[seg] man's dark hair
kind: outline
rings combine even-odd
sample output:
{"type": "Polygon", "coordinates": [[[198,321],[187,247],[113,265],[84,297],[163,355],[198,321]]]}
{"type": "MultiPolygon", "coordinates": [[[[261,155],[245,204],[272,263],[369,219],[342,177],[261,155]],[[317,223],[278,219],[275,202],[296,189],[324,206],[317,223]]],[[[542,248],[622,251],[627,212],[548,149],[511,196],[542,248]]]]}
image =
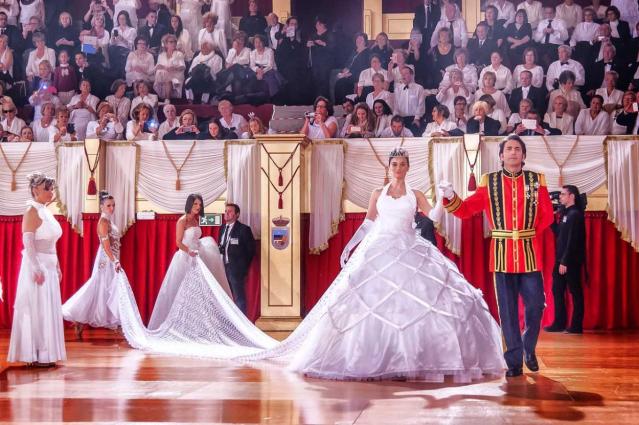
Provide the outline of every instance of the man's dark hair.
{"type": "MultiPolygon", "coordinates": [[[[524,142],[518,135],[512,134],[511,134],[499,144],[499,153],[500,157],[502,155],[504,151],[505,145],[507,142],[512,140],[516,141],[520,144],[524,157],[526,154],[526,146],[524,142]]],[[[503,161],[502,160],[501,163],[502,169],[504,165],[503,161]]],[[[522,168],[525,164],[524,160],[522,161],[522,168]]]]}
{"type": "Polygon", "coordinates": [[[334,115],[334,110],[333,105],[330,101],[330,100],[323,96],[318,96],[315,100],[313,104],[313,110],[315,111],[316,107],[317,109],[317,104],[321,101],[325,102],[327,108],[328,114],[329,117],[334,115]]]}
{"type": "Polygon", "coordinates": [[[565,185],[564,184],[563,189],[567,190],[568,193],[574,195],[574,199],[575,205],[579,210],[583,210],[585,206],[583,205],[582,200],[579,189],[574,185],[565,185]]]}
{"type": "Polygon", "coordinates": [[[188,195],[185,206],[185,211],[187,214],[191,213],[195,200],[199,200],[201,203],[201,208],[199,214],[202,218],[204,215],[204,203],[203,199],[201,195],[196,193],[193,193],[188,195]]]}
{"type": "Polygon", "coordinates": [[[404,122],[402,117],[398,115],[394,115],[391,120],[391,124],[392,123],[398,122],[403,124],[404,122]]]}
{"type": "Polygon", "coordinates": [[[240,214],[240,207],[236,204],[232,203],[228,203],[227,202],[226,207],[233,207],[235,211],[235,214],[238,215],[240,214]]]}

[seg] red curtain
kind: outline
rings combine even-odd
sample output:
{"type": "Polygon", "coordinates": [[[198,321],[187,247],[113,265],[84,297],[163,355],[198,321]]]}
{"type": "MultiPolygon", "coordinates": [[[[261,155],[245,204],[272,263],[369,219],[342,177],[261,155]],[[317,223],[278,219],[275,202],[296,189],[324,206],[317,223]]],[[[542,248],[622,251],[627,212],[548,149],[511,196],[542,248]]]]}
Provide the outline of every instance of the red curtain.
{"type": "MultiPolygon", "coordinates": [[[[175,242],[175,224],[180,215],[157,215],[155,220],[139,221],[130,228],[122,239],[121,261],[129,279],[139,307],[142,320],[148,321],[167,268],[176,249],[175,242]]],[[[71,227],[64,217],[56,216],[63,229],[63,235],[57,245],[58,255],[63,275],[61,290],[63,302],[71,296],[90,276],[98,246],[97,229],[98,214],[83,214],[85,237],[80,237],[71,227]]],[[[5,303],[0,304],[0,328],[7,328],[11,326],[16,285],[21,259],[21,216],[0,217],[0,244],[2,251],[0,258],[0,277],[3,286],[5,303]]],[[[260,316],[260,251],[258,247],[247,281],[247,315],[253,322],[260,316]]],[[[217,240],[220,227],[202,227],[203,236],[212,236],[217,240]]]]}
{"type": "MultiPolygon", "coordinates": [[[[605,212],[587,212],[586,217],[587,245],[587,266],[589,278],[584,285],[585,307],[584,328],[609,330],[639,328],[639,253],[634,252],[630,245],[621,239],[613,224],[608,221],[605,212]]],[[[462,273],[474,286],[482,290],[493,315],[497,318],[497,311],[492,273],[488,271],[489,239],[484,239],[481,214],[462,222],[462,256],[458,257],[444,248],[442,239],[438,238],[438,247],[456,263],[462,273]]],[[[304,280],[303,304],[307,313],[312,308],[340,271],[339,260],[342,249],[364,219],[364,213],[346,214],[346,219],[339,227],[339,233],[330,240],[329,248],[320,255],[306,255],[303,264],[304,280]]],[[[554,242],[552,234],[549,230],[543,233],[543,266],[547,308],[544,314],[544,325],[551,324],[554,313],[554,306],[552,292],[552,269],[554,262],[554,242]]],[[[303,219],[303,235],[308,233],[308,214],[303,219]]]]}

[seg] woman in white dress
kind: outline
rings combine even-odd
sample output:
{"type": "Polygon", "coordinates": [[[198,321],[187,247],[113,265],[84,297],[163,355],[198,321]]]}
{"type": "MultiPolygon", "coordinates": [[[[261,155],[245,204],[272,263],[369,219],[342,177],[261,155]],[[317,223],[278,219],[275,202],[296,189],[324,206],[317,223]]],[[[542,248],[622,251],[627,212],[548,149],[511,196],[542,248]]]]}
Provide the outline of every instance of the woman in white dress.
{"type": "Polygon", "coordinates": [[[138,28],[138,20],[137,11],[141,6],[140,0],[113,0],[114,6],[114,10],[113,15],[117,17],[121,11],[126,11],[128,14],[131,22],[131,26],[136,29],[138,28]]]}
{"type": "Polygon", "coordinates": [[[131,86],[139,81],[143,81],[149,83],[153,81],[155,68],[155,59],[148,49],[148,44],[146,38],[138,35],[135,40],[135,50],[128,54],[127,60],[125,66],[126,83],[131,86]]]}
{"type": "Polygon", "coordinates": [[[184,78],[185,61],[183,53],[177,50],[177,39],[175,35],[171,34],[167,34],[162,37],[162,51],[159,55],[157,60],[154,86],[155,91],[161,99],[177,98],[181,97],[184,78]]]}
{"type": "Polygon", "coordinates": [[[188,271],[197,257],[201,259],[225,293],[232,299],[231,291],[226,276],[224,265],[217,244],[212,237],[201,238],[202,233],[199,224],[200,217],[204,215],[204,206],[202,197],[198,194],[190,194],[187,199],[185,207],[185,214],[177,221],[176,230],[176,244],[178,248],[168,268],[157,298],[149,323],[149,329],[154,330],[159,328],[166,319],[175,300],[177,294],[188,271]]]}
{"type": "Polygon", "coordinates": [[[91,83],[87,80],[82,80],[80,83],[80,93],[74,96],[69,103],[68,107],[71,111],[70,122],[74,124],[78,139],[79,140],[84,140],[88,123],[96,119],[96,114],[97,106],[100,99],[91,93],[91,83]]]}
{"type": "Polygon", "coordinates": [[[55,114],[55,106],[52,102],[43,103],[41,108],[42,114],[41,119],[32,121],[31,125],[34,135],[35,141],[40,142],[49,142],[49,128],[55,127],[56,123],[55,114]]]}
{"type": "Polygon", "coordinates": [[[56,249],[56,241],[62,236],[62,229],[51,212],[45,206],[53,200],[55,185],[55,180],[39,173],[29,175],[29,188],[32,198],[23,217],[22,226],[24,250],[18,280],[8,358],[8,362],[24,362],[43,367],[54,366],[56,362],[66,360],[60,290],[61,274],[56,249]]]}
{"type": "Polygon", "coordinates": [[[85,325],[115,329],[120,325],[118,304],[117,287],[121,281],[128,285],[127,278],[120,264],[120,234],[119,230],[112,221],[115,204],[114,197],[107,192],[101,190],[99,197],[101,215],[98,223],[97,232],[100,243],[94,263],[92,274],[88,281],[70,298],[62,305],[62,312],[65,320],[74,323],[76,335],[80,340],[85,325]]]}
{"type": "Polygon", "coordinates": [[[223,30],[227,40],[230,40],[232,35],[231,12],[231,4],[233,4],[235,0],[212,0],[211,11],[216,13],[218,17],[218,21],[216,27],[223,30]]]}
{"type": "Polygon", "coordinates": [[[202,0],[177,0],[180,7],[179,15],[183,23],[184,29],[186,29],[191,38],[190,37],[191,47],[191,51],[194,52],[198,50],[198,41],[196,37],[202,27],[202,15],[201,11],[204,1],[202,0]]]}
{"type": "Polygon", "coordinates": [[[198,46],[201,46],[205,42],[209,42],[214,46],[214,50],[218,51],[222,57],[226,57],[228,53],[228,45],[227,38],[223,30],[216,27],[217,23],[219,22],[219,18],[217,14],[212,12],[208,12],[203,17],[203,28],[199,30],[197,40],[198,38],[198,46]]]}

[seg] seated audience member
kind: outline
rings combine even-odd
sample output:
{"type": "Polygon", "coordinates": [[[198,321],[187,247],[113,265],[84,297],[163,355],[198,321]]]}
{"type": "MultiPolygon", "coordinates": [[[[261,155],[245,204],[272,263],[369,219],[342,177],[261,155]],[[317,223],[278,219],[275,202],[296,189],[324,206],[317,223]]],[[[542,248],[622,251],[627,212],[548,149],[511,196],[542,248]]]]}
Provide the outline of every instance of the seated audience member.
{"type": "Polygon", "coordinates": [[[574,86],[582,87],[585,83],[585,71],[583,66],[578,62],[571,58],[571,47],[567,45],[563,45],[558,47],[558,53],[559,59],[551,64],[548,69],[546,76],[546,87],[549,93],[560,85],[558,80],[561,73],[565,71],[571,71],[575,76],[574,86]]]}
{"type": "Polygon", "coordinates": [[[15,138],[19,138],[20,132],[26,125],[25,121],[18,117],[17,116],[17,109],[15,104],[7,102],[2,103],[2,112],[4,117],[1,122],[2,127],[5,135],[9,141],[13,140],[15,138]]]}
{"type": "Polygon", "coordinates": [[[163,36],[168,33],[168,28],[164,25],[158,22],[158,15],[156,11],[151,10],[147,13],[145,25],[138,29],[138,36],[146,39],[148,43],[148,48],[155,58],[158,56],[160,51],[163,36]]]}
{"type": "Polygon", "coordinates": [[[183,53],[177,50],[177,38],[172,34],[166,34],[162,39],[162,48],[157,60],[155,71],[155,77],[153,87],[159,98],[165,99],[174,98],[180,98],[182,95],[182,89],[184,81],[184,71],[186,67],[183,53]]]}
{"type": "Polygon", "coordinates": [[[637,98],[635,93],[631,91],[628,91],[624,93],[622,101],[623,108],[615,112],[612,116],[611,134],[632,134],[637,120],[638,112],[635,108],[637,98]]]}
{"type": "Polygon", "coordinates": [[[388,71],[382,68],[382,63],[380,57],[376,55],[372,55],[370,61],[370,67],[361,72],[357,83],[357,96],[360,101],[365,101],[369,93],[372,93],[375,89],[374,87],[373,76],[377,74],[382,74],[384,81],[384,91],[387,87],[386,81],[388,81],[388,71]]]}
{"type": "Polygon", "coordinates": [[[574,3],[574,0],[564,0],[564,2],[556,6],[556,17],[563,20],[566,24],[567,28],[571,33],[580,22],[581,24],[583,12],[581,6],[574,3]]]}
{"type": "Polygon", "coordinates": [[[79,37],[83,45],[91,45],[95,51],[87,53],[87,58],[90,63],[97,67],[108,68],[110,64],[109,62],[108,49],[110,41],[110,35],[105,25],[105,21],[103,16],[95,16],[91,21],[91,29],[82,30],[79,37]]]}
{"type": "Polygon", "coordinates": [[[454,58],[455,63],[446,68],[441,82],[439,86],[440,91],[450,84],[451,71],[457,70],[461,72],[463,77],[462,80],[464,86],[468,89],[470,93],[474,93],[478,86],[478,81],[477,68],[472,64],[467,61],[469,53],[467,49],[455,49],[454,58]]]}
{"type": "Polygon", "coordinates": [[[506,134],[512,133],[519,124],[521,124],[523,119],[528,119],[528,113],[532,110],[534,110],[532,103],[529,99],[521,99],[517,110],[519,111],[510,115],[506,129],[506,134]]]}
{"type": "Polygon", "coordinates": [[[481,72],[479,78],[481,81],[486,72],[490,72],[494,73],[496,79],[495,82],[494,87],[507,95],[511,92],[513,87],[512,74],[510,70],[502,64],[502,57],[500,53],[496,51],[491,54],[491,64],[484,68],[481,72]]]}
{"type": "Polygon", "coordinates": [[[383,68],[386,69],[388,66],[393,51],[387,34],[381,31],[375,38],[374,44],[370,47],[371,55],[377,55],[380,59],[383,68]]]}
{"type": "Polygon", "coordinates": [[[52,66],[56,66],[56,54],[54,50],[46,46],[46,39],[44,33],[40,32],[34,32],[32,40],[35,47],[28,55],[28,59],[25,71],[28,81],[30,82],[38,75],[39,69],[39,65],[41,62],[46,60],[52,66]]]}
{"type": "Polygon", "coordinates": [[[548,109],[550,109],[556,96],[560,95],[564,97],[568,104],[566,112],[574,118],[578,116],[580,110],[586,108],[586,106],[579,91],[575,90],[575,74],[571,71],[567,70],[562,72],[559,76],[559,88],[550,92],[549,98],[548,109]]]}
{"type": "Polygon", "coordinates": [[[478,134],[488,136],[495,136],[499,135],[500,123],[496,120],[487,116],[489,107],[484,101],[476,101],[472,107],[472,117],[467,121],[466,132],[468,134],[478,134]]]}
{"type": "Polygon", "coordinates": [[[199,53],[194,57],[189,70],[185,85],[186,98],[197,103],[208,103],[211,93],[215,93],[215,82],[218,74],[224,67],[222,58],[213,49],[213,45],[205,41],[201,46],[199,53]]]}
{"type": "Polygon", "coordinates": [[[27,126],[23,127],[18,138],[13,141],[24,142],[34,142],[35,140],[33,131],[31,127],[27,126]]]}
{"type": "Polygon", "coordinates": [[[242,134],[241,139],[254,139],[256,135],[262,135],[267,134],[267,130],[260,118],[256,116],[252,116],[248,121],[248,131],[242,134]]]}
{"type": "Polygon", "coordinates": [[[546,109],[545,96],[543,89],[536,87],[532,85],[532,73],[524,69],[519,75],[519,86],[512,91],[509,101],[509,106],[511,110],[517,110],[521,100],[526,99],[532,101],[532,108],[541,113],[544,113],[546,109]]]}
{"type": "MultiPolygon", "coordinates": [[[[402,49],[395,49],[393,53],[389,62],[388,68],[389,82],[393,84],[393,88],[397,84],[402,83],[401,70],[404,66],[408,66],[414,70],[414,65],[407,63],[408,58],[408,54],[406,50],[402,49]]],[[[395,90],[389,89],[393,91],[395,90]]]]}
{"type": "Polygon", "coordinates": [[[80,93],[74,96],[68,104],[68,108],[71,112],[70,118],[70,122],[74,124],[78,139],[80,140],[84,140],[86,133],[86,129],[89,122],[96,119],[96,110],[99,102],[99,98],[91,93],[91,83],[87,80],[82,80],[80,83],[80,93]]]}
{"type": "Polygon", "coordinates": [[[615,71],[609,71],[605,73],[604,83],[604,87],[598,88],[595,92],[596,95],[600,95],[603,100],[603,107],[604,111],[610,114],[616,109],[621,108],[622,100],[624,93],[620,90],[616,89],[617,82],[619,78],[619,74],[615,71]]]}
{"type": "Polygon", "coordinates": [[[248,123],[242,115],[233,113],[233,105],[230,101],[226,100],[221,100],[218,105],[218,110],[221,115],[219,119],[221,125],[225,128],[236,133],[236,134],[241,134],[248,131],[248,123]]]}
{"type": "Polygon", "coordinates": [[[450,110],[454,109],[454,99],[459,96],[463,96],[467,99],[472,99],[473,97],[471,91],[463,82],[463,74],[457,68],[449,72],[450,76],[445,80],[448,82],[446,86],[440,88],[436,96],[436,100],[441,104],[446,106],[450,112],[450,110]]]}
{"type": "Polygon", "coordinates": [[[228,51],[225,62],[225,69],[218,74],[216,83],[220,97],[230,89],[237,97],[248,90],[247,84],[248,78],[251,72],[250,67],[250,56],[251,50],[246,45],[248,40],[246,34],[240,31],[235,34],[232,42],[232,46],[228,51]]]}
{"type": "Polygon", "coordinates": [[[368,107],[372,109],[373,105],[376,100],[384,100],[391,109],[394,109],[394,94],[389,92],[386,88],[386,81],[384,75],[380,73],[377,73],[372,76],[373,90],[366,97],[366,103],[368,107]]]}
{"type": "Polygon", "coordinates": [[[600,88],[605,87],[606,84],[605,79],[607,73],[614,72],[617,76],[615,83],[615,88],[621,88],[628,85],[628,80],[624,79],[626,81],[619,81],[619,76],[628,74],[628,68],[626,64],[619,61],[616,54],[616,48],[610,43],[603,46],[603,54],[602,59],[589,66],[588,70],[588,74],[586,78],[586,90],[588,91],[588,95],[591,96],[600,88]]]}
{"type": "Polygon", "coordinates": [[[406,128],[404,125],[404,118],[398,115],[394,115],[391,120],[390,126],[385,129],[381,132],[380,137],[384,138],[407,137],[414,137],[414,136],[410,129],[406,128]]]}
{"type": "Polygon", "coordinates": [[[455,124],[449,120],[450,113],[448,108],[444,105],[435,105],[432,110],[432,120],[426,127],[423,137],[438,137],[447,136],[462,135],[462,132],[458,130],[455,124]]]}
{"type": "Polygon", "coordinates": [[[249,38],[258,34],[263,35],[268,25],[265,17],[258,9],[258,4],[257,0],[249,0],[248,14],[240,19],[239,30],[245,32],[249,38]]]}
{"type": "Polygon", "coordinates": [[[148,42],[142,35],[135,38],[135,50],[134,50],[128,54],[125,66],[126,81],[129,86],[133,86],[137,81],[143,81],[150,84],[154,79],[155,75],[155,60],[153,55],[148,49],[148,42]]]}
{"type": "Polygon", "coordinates": [[[395,113],[404,119],[404,125],[410,129],[413,134],[419,134],[421,126],[421,119],[425,112],[425,95],[424,88],[413,81],[414,73],[412,69],[408,67],[404,67],[401,72],[404,83],[400,83],[395,90],[395,113]]]}
{"type": "Polygon", "coordinates": [[[488,33],[489,29],[487,24],[480,22],[477,26],[475,31],[476,37],[469,40],[467,48],[470,56],[469,61],[481,69],[490,64],[490,56],[493,52],[498,50],[496,41],[492,39],[488,39],[488,33]]]}
{"type": "Polygon", "coordinates": [[[529,71],[532,75],[531,84],[538,88],[543,88],[544,72],[542,67],[536,63],[537,54],[535,49],[531,47],[524,49],[523,57],[524,63],[516,66],[513,71],[513,81],[516,87],[520,86],[520,80],[519,76],[522,71],[529,71]]]}
{"type": "Polygon", "coordinates": [[[502,110],[496,107],[496,103],[493,97],[487,94],[485,94],[476,99],[479,101],[485,102],[488,106],[487,112],[487,116],[494,119],[500,123],[499,134],[503,134],[506,130],[507,124],[507,120],[506,116],[502,110]]]}
{"type": "Polygon", "coordinates": [[[227,129],[221,125],[220,121],[216,118],[209,121],[206,131],[200,132],[198,139],[203,140],[225,140],[236,139],[238,138],[237,134],[233,131],[227,129]]]}
{"type": "Polygon", "coordinates": [[[501,48],[504,41],[504,36],[505,30],[504,25],[504,21],[498,18],[498,10],[494,5],[490,5],[486,7],[484,15],[485,19],[479,23],[485,23],[488,27],[488,38],[495,41],[498,48],[501,48]]]}
{"type": "Polygon", "coordinates": [[[344,127],[341,136],[349,138],[369,138],[374,136],[375,124],[375,119],[372,112],[366,103],[361,102],[356,105],[350,120],[344,124],[344,127]]]}
{"type": "Polygon", "coordinates": [[[497,11],[497,20],[503,21],[503,25],[507,25],[512,23],[515,21],[516,11],[514,4],[507,0],[488,0],[487,5],[494,7],[497,11]]]}
{"type": "Polygon", "coordinates": [[[549,64],[557,59],[558,55],[557,47],[562,45],[569,39],[568,31],[565,22],[561,19],[556,18],[554,7],[544,7],[544,19],[540,21],[534,33],[534,39],[539,45],[542,66],[546,68],[549,64]]]}
{"type": "Polygon", "coordinates": [[[35,120],[30,124],[33,130],[35,141],[40,142],[49,142],[49,127],[55,126],[56,122],[55,118],[56,106],[52,103],[45,103],[41,105],[41,116],[40,120],[35,120]]]}
{"type": "Polygon", "coordinates": [[[320,96],[314,101],[314,110],[313,114],[307,114],[301,132],[309,138],[312,139],[324,139],[336,137],[338,130],[338,123],[333,114],[333,108],[328,99],[320,96]]]}
{"type": "Polygon", "coordinates": [[[574,135],[574,117],[567,113],[568,102],[561,94],[554,97],[551,110],[544,115],[544,122],[548,123],[550,127],[558,129],[564,135],[574,135]]]}
{"type": "Polygon", "coordinates": [[[223,28],[217,28],[218,20],[218,15],[213,12],[208,12],[203,17],[203,28],[199,30],[198,39],[198,46],[201,47],[204,42],[208,42],[213,46],[213,50],[219,52],[224,57],[226,57],[228,53],[227,39],[223,28]]]}
{"type": "Polygon", "coordinates": [[[144,103],[139,103],[132,109],[132,119],[127,123],[125,136],[128,141],[133,141],[156,140],[159,125],[153,117],[152,110],[150,106],[144,103]]]}
{"type": "Polygon", "coordinates": [[[528,20],[533,30],[537,28],[538,23],[543,19],[542,8],[542,3],[536,0],[525,0],[517,5],[517,10],[524,10],[527,14],[528,20]]]}
{"type": "Polygon", "coordinates": [[[62,106],[56,110],[56,114],[55,125],[51,125],[49,128],[49,142],[53,142],[55,143],[62,142],[77,141],[74,125],[69,122],[70,114],[67,108],[62,106]]]}
{"type": "Polygon", "coordinates": [[[150,87],[148,83],[144,81],[141,81],[134,84],[134,86],[137,92],[137,96],[132,99],[131,104],[131,111],[130,115],[133,116],[133,111],[138,105],[143,103],[150,107],[152,111],[152,116],[155,117],[157,116],[157,109],[159,100],[157,95],[150,93],[150,87]]]}
{"type": "Polygon", "coordinates": [[[250,68],[254,73],[257,80],[254,91],[263,93],[263,96],[271,98],[276,95],[279,91],[283,82],[283,78],[277,69],[275,58],[274,50],[267,46],[267,41],[265,35],[259,34],[253,38],[254,49],[250,53],[250,68]]]}
{"type": "Polygon", "coordinates": [[[603,105],[603,98],[599,95],[594,95],[591,100],[589,108],[581,110],[577,119],[575,122],[575,135],[606,135],[610,133],[610,116],[602,109],[603,105]]]}
{"type": "Polygon", "coordinates": [[[495,101],[495,108],[501,110],[504,114],[504,116],[509,116],[511,112],[507,101],[505,96],[503,92],[495,88],[495,82],[496,78],[494,73],[491,71],[487,71],[484,75],[481,81],[483,85],[480,89],[475,92],[475,99],[478,99],[485,94],[490,95],[495,101]]]}
{"type": "Polygon", "coordinates": [[[131,100],[126,95],[127,83],[121,79],[116,79],[111,85],[110,89],[111,95],[107,96],[105,100],[110,104],[118,121],[123,128],[125,127],[128,120],[131,108],[131,100]]]}
{"type": "Polygon", "coordinates": [[[541,118],[538,112],[532,110],[527,113],[526,120],[534,120],[536,124],[535,128],[527,128],[527,126],[520,122],[514,129],[514,133],[520,136],[538,136],[557,135],[561,135],[561,133],[558,129],[552,128],[546,123],[541,121],[541,118]]]}
{"type": "Polygon", "coordinates": [[[461,47],[465,48],[468,42],[468,33],[465,21],[458,15],[456,5],[454,4],[446,4],[444,11],[444,15],[441,20],[437,23],[430,40],[430,46],[435,47],[438,43],[438,33],[440,29],[445,28],[449,29],[452,28],[452,32],[451,37],[453,46],[457,48],[461,47]]]}
{"type": "Polygon", "coordinates": [[[455,124],[462,132],[466,132],[467,128],[467,123],[469,118],[467,114],[467,109],[468,103],[466,98],[462,96],[459,96],[454,99],[454,108],[451,119],[455,124]]]}
{"type": "Polygon", "coordinates": [[[180,125],[177,116],[176,109],[175,105],[171,104],[165,104],[162,109],[166,120],[159,125],[158,134],[158,139],[162,140],[167,133],[176,128],[180,125]]]}
{"type": "Polygon", "coordinates": [[[389,105],[382,99],[377,99],[373,104],[372,110],[375,123],[375,128],[374,133],[375,137],[380,137],[383,131],[390,126],[391,120],[393,116],[392,111],[389,105]]]}
{"type": "Polygon", "coordinates": [[[86,133],[86,139],[97,139],[109,141],[118,140],[122,138],[124,132],[124,128],[118,120],[111,105],[108,102],[104,101],[97,106],[97,120],[88,122],[86,133]]]}
{"type": "Polygon", "coordinates": [[[164,140],[192,140],[197,139],[200,132],[197,122],[197,118],[194,112],[190,109],[184,109],[180,115],[179,120],[179,126],[171,130],[164,135],[164,140]]]}

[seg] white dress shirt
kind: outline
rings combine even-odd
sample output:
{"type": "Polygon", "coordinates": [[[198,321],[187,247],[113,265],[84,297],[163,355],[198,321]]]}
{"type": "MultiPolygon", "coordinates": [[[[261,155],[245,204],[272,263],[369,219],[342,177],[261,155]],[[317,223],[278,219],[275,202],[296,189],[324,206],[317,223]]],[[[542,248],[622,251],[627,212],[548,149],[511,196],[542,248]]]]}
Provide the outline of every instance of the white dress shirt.
{"type": "Polygon", "coordinates": [[[556,17],[564,20],[566,24],[567,28],[575,28],[577,24],[582,23],[582,8],[577,4],[568,5],[564,3],[560,3],[556,8],[556,17]]]}
{"type": "Polygon", "coordinates": [[[501,20],[502,19],[506,21],[503,27],[505,27],[509,24],[514,22],[515,18],[515,14],[516,12],[514,4],[507,0],[500,6],[497,0],[489,0],[486,5],[491,5],[497,8],[498,14],[497,19],[501,20]]]}
{"type": "Polygon", "coordinates": [[[171,123],[168,119],[164,121],[159,125],[158,132],[158,137],[161,141],[167,133],[174,129],[179,127],[179,119],[177,116],[176,119],[171,123]]]}
{"type": "Polygon", "coordinates": [[[394,94],[386,90],[382,90],[376,97],[373,92],[369,93],[366,98],[366,103],[372,111],[375,100],[382,100],[386,102],[392,111],[394,111],[395,107],[394,94]]]}
{"type": "Polygon", "coordinates": [[[579,42],[587,42],[592,45],[595,37],[599,28],[599,24],[592,22],[581,22],[576,25],[570,40],[570,45],[574,47],[579,42]]]}
{"type": "Polygon", "coordinates": [[[233,113],[230,122],[228,122],[221,116],[219,120],[221,125],[225,128],[235,132],[239,136],[240,132],[244,130],[248,126],[248,122],[246,120],[242,115],[233,113]]]}
{"type": "Polygon", "coordinates": [[[425,97],[424,88],[420,85],[414,82],[407,85],[400,83],[395,90],[395,113],[403,117],[413,116],[416,118],[421,118],[425,112],[425,97]]]}
{"type": "Polygon", "coordinates": [[[361,87],[373,86],[373,82],[372,77],[377,73],[383,74],[385,82],[389,81],[388,71],[382,68],[376,71],[372,67],[364,70],[360,73],[358,82],[358,86],[361,87]]]}
{"type": "Polygon", "coordinates": [[[541,2],[537,1],[533,1],[531,4],[525,1],[517,4],[517,10],[523,9],[527,12],[528,21],[532,28],[536,28],[537,25],[543,18],[542,8],[543,9],[541,2]]]}
{"type": "Polygon", "coordinates": [[[464,84],[470,91],[472,93],[477,89],[478,85],[478,81],[477,70],[474,64],[467,64],[463,69],[459,69],[456,63],[448,66],[445,71],[442,81],[440,84],[439,89],[441,90],[449,85],[450,77],[450,72],[456,70],[460,70],[463,75],[463,80],[464,84]]]}
{"type": "Polygon", "coordinates": [[[138,104],[144,103],[148,105],[152,110],[153,117],[157,115],[158,95],[149,93],[143,97],[139,96],[135,97],[131,102],[130,117],[133,118],[133,112],[138,104]]]}
{"type": "Polygon", "coordinates": [[[575,135],[607,135],[610,131],[610,116],[604,110],[600,111],[594,119],[591,116],[589,107],[580,111],[579,115],[575,123],[575,135]]]}
{"type": "MultiPolygon", "coordinates": [[[[327,138],[322,129],[320,125],[317,124],[312,120],[308,128],[308,139],[325,139],[327,138]]],[[[339,125],[336,118],[331,116],[326,119],[325,124],[327,127],[334,124],[337,129],[339,125]]]]}
{"type": "Polygon", "coordinates": [[[503,65],[500,65],[499,68],[495,69],[492,64],[482,69],[479,77],[479,81],[483,81],[484,74],[490,71],[495,73],[496,77],[495,88],[502,90],[506,94],[510,94],[513,88],[513,81],[512,74],[509,68],[503,65]]]}
{"type": "MultiPolygon", "coordinates": [[[[568,33],[566,25],[564,21],[558,18],[554,18],[551,23],[551,26],[554,32],[550,34],[549,40],[549,44],[553,44],[558,45],[564,44],[564,41],[568,40],[568,33]]],[[[546,44],[545,41],[546,35],[544,31],[548,26],[549,20],[547,19],[542,19],[539,23],[533,35],[535,41],[539,43],[546,44]]]]}
{"type": "Polygon", "coordinates": [[[531,84],[537,88],[541,88],[543,84],[544,74],[543,68],[538,65],[530,69],[526,69],[524,65],[522,64],[516,66],[513,72],[512,76],[515,87],[521,87],[520,77],[520,73],[525,70],[529,71],[532,75],[532,79],[531,84]]]}
{"type": "MultiPolygon", "coordinates": [[[[456,48],[462,47],[466,48],[468,40],[468,33],[465,21],[461,18],[457,18],[452,22],[453,30],[453,43],[456,48]]],[[[435,47],[438,43],[438,31],[442,28],[450,28],[451,23],[448,21],[444,15],[442,15],[442,19],[437,24],[431,37],[431,47],[435,47]]]]}
{"type": "Polygon", "coordinates": [[[602,96],[604,100],[603,105],[622,105],[623,92],[617,89],[613,89],[612,93],[608,94],[608,90],[604,87],[596,89],[596,94],[602,96]]]}
{"type": "Polygon", "coordinates": [[[574,125],[574,118],[570,115],[568,113],[564,113],[562,117],[560,118],[557,117],[556,112],[546,113],[544,117],[544,122],[548,123],[550,127],[555,128],[561,131],[562,135],[574,135],[573,123],[574,125]]]}
{"type": "Polygon", "coordinates": [[[440,124],[435,121],[429,123],[426,128],[423,134],[423,137],[430,137],[434,133],[440,133],[443,131],[449,132],[457,128],[454,122],[446,119],[440,124]]]}
{"type": "Polygon", "coordinates": [[[575,86],[580,86],[584,85],[585,81],[585,71],[582,65],[578,62],[572,59],[569,59],[566,64],[562,65],[560,61],[558,60],[550,64],[547,72],[546,79],[546,87],[549,92],[554,89],[553,84],[555,79],[558,79],[562,72],[568,70],[572,71],[575,75],[575,86]]]}
{"type": "Polygon", "coordinates": [[[111,33],[111,37],[115,37],[115,31],[117,31],[119,37],[111,45],[123,47],[131,51],[134,47],[134,41],[137,35],[137,31],[135,28],[127,26],[123,29],[119,26],[112,29],[111,33]]]}

